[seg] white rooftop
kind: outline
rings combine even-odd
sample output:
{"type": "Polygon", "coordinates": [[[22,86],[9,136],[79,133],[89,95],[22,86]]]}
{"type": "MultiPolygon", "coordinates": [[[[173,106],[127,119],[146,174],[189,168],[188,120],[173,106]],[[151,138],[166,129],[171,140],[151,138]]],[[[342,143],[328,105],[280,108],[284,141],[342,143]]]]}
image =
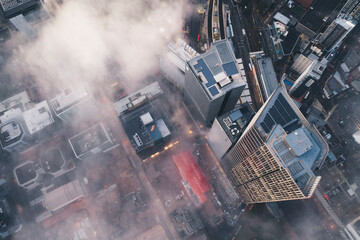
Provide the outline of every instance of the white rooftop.
{"type": "Polygon", "coordinates": [[[31,109],[24,112],[23,113],[24,119],[27,127],[30,133],[31,134],[32,134],[40,130],[53,123],[54,121],[48,104],[45,100],[35,105],[35,107],[31,109]]]}
{"type": "Polygon", "coordinates": [[[0,112],[2,112],[14,107],[14,106],[21,105],[21,107],[25,110],[31,102],[29,97],[26,91],[25,91],[11,97],[4,100],[0,102],[0,112]]]}
{"type": "Polygon", "coordinates": [[[279,12],[278,12],[274,15],[274,19],[281,22],[286,25],[290,22],[290,19],[285,16],[279,12]]]}
{"type": "Polygon", "coordinates": [[[13,109],[11,109],[5,112],[4,113],[4,114],[0,116],[0,124],[5,123],[18,118],[20,117],[20,118],[22,117],[22,113],[21,109],[17,108],[13,109]]]}
{"type": "Polygon", "coordinates": [[[162,94],[163,92],[160,86],[157,82],[155,82],[141,89],[134,93],[129,96],[125,97],[114,103],[114,107],[118,115],[120,115],[126,110],[135,108],[142,103],[145,102],[150,99],[162,94]]]}
{"type": "Polygon", "coordinates": [[[77,85],[77,86],[69,88],[66,89],[59,94],[53,99],[49,101],[51,106],[57,113],[62,111],[73,104],[74,104],[89,96],[89,94],[87,90],[83,84],[82,84],[77,85]]]}
{"type": "Polygon", "coordinates": [[[148,112],[140,116],[140,118],[144,125],[147,125],[153,122],[154,121],[150,113],[148,112]]]}
{"type": "Polygon", "coordinates": [[[300,156],[312,149],[312,145],[313,146],[311,142],[304,132],[301,128],[298,129],[292,132],[285,137],[285,140],[291,149],[295,154],[296,156],[300,156]]]}
{"type": "Polygon", "coordinates": [[[50,192],[45,194],[44,203],[45,207],[51,211],[56,211],[70,204],[86,195],[80,184],[79,180],[74,180],[76,181],[71,182],[60,187],[50,192]]]}
{"type": "Polygon", "coordinates": [[[171,133],[163,119],[160,119],[156,121],[157,126],[160,132],[162,137],[164,138],[170,135],[170,133],[171,133]]]}
{"type": "Polygon", "coordinates": [[[219,82],[225,79],[226,77],[227,79],[227,76],[223,70],[222,72],[221,72],[214,76],[214,78],[216,82],[219,82]]]}
{"type": "Polygon", "coordinates": [[[353,137],[356,143],[360,144],[360,130],[359,130],[353,134],[353,137]]]}
{"type": "Polygon", "coordinates": [[[338,18],[334,21],[338,24],[341,25],[344,29],[349,30],[350,30],[355,27],[355,24],[343,18],[338,18]]]}

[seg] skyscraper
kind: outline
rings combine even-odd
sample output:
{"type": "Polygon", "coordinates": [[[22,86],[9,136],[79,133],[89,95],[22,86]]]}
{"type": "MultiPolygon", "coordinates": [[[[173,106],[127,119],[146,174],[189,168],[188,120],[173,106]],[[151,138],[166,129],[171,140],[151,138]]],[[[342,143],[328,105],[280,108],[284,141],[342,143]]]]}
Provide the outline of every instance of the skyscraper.
{"type": "Polygon", "coordinates": [[[212,48],[203,54],[199,55],[188,61],[185,67],[185,103],[193,105],[200,114],[203,121],[207,123],[212,122],[216,117],[233,109],[246,85],[246,80],[242,77],[240,69],[231,46],[228,40],[223,40],[212,43],[212,48]]]}
{"type": "Polygon", "coordinates": [[[319,40],[319,43],[324,46],[327,50],[329,50],[334,47],[338,47],[339,45],[342,41],[347,35],[355,26],[357,23],[355,20],[351,21],[345,18],[345,16],[340,16],[337,18],[332,22],[321,36],[319,40]]]}
{"type": "Polygon", "coordinates": [[[360,2],[357,0],[348,0],[340,11],[341,14],[349,15],[350,16],[357,21],[360,21],[360,2]]]}
{"type": "Polygon", "coordinates": [[[231,148],[222,161],[223,166],[234,186],[244,202],[251,203],[269,202],[309,198],[313,193],[321,177],[314,176],[313,171],[320,167],[327,156],[328,152],[328,147],[326,142],[313,126],[309,124],[294,103],[283,89],[280,86],[270,97],[254,117],[244,132],[235,145],[231,148]]]}

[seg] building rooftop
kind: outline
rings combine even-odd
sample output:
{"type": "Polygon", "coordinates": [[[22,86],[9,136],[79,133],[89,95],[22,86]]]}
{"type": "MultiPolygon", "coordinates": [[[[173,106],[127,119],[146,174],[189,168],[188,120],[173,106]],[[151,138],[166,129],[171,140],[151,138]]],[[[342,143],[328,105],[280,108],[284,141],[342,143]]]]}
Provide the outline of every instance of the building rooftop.
{"type": "Polygon", "coordinates": [[[282,164],[286,164],[288,166],[295,161],[302,165],[304,170],[308,169],[313,171],[320,167],[326,158],[328,154],[329,149],[327,144],[316,128],[309,124],[296,105],[287,94],[283,88],[279,87],[257,113],[249,125],[249,126],[254,125],[259,132],[266,141],[268,146],[282,160],[282,164]]]}
{"type": "Polygon", "coordinates": [[[267,57],[264,56],[263,53],[258,53],[256,54],[251,54],[251,58],[255,66],[256,73],[258,79],[261,84],[261,91],[262,91],[265,98],[265,100],[276,90],[279,85],[274,68],[272,62],[271,58],[267,57]]]}
{"type": "Polygon", "coordinates": [[[297,4],[298,3],[305,8],[306,8],[306,9],[310,7],[314,1],[315,0],[296,0],[297,4]]]}
{"type": "Polygon", "coordinates": [[[165,114],[160,110],[162,110],[160,106],[158,106],[162,104],[157,100],[155,100],[136,108],[130,112],[119,117],[122,124],[125,130],[132,145],[137,153],[142,151],[155,145],[157,141],[158,141],[167,137],[170,136],[172,127],[170,123],[167,120],[165,114]]]}
{"type": "Polygon", "coordinates": [[[18,184],[26,189],[30,189],[42,184],[46,184],[46,180],[43,178],[38,178],[44,174],[50,174],[54,177],[57,177],[73,169],[75,166],[72,159],[65,159],[61,150],[59,149],[52,149],[42,154],[38,160],[34,161],[28,161],[15,167],[14,174],[18,184]]]}
{"type": "Polygon", "coordinates": [[[228,40],[223,40],[212,43],[212,47],[206,52],[194,58],[187,62],[194,73],[198,78],[210,98],[216,98],[224,94],[229,89],[238,84],[245,85],[246,81],[242,78],[234,53],[228,40]]]}
{"type": "Polygon", "coordinates": [[[291,54],[293,51],[297,43],[300,36],[300,32],[299,34],[295,29],[291,28],[292,29],[289,29],[287,34],[286,36],[281,43],[283,50],[284,54],[287,55],[291,54]]]}
{"type": "Polygon", "coordinates": [[[61,170],[62,168],[65,164],[65,160],[63,156],[61,151],[58,149],[53,149],[55,150],[51,150],[43,154],[40,159],[40,162],[43,170],[48,173],[55,173],[61,170]]]}
{"type": "Polygon", "coordinates": [[[24,91],[11,97],[4,100],[0,102],[0,114],[10,109],[14,108],[18,108],[22,110],[23,111],[27,110],[30,107],[31,103],[28,93],[24,91]]]}
{"type": "Polygon", "coordinates": [[[227,136],[233,143],[236,142],[239,137],[246,128],[248,124],[251,120],[255,113],[254,111],[248,103],[244,103],[231,111],[220,116],[217,119],[227,136]]]}
{"type": "Polygon", "coordinates": [[[358,53],[359,47],[357,50],[354,46],[354,48],[352,48],[346,57],[346,59],[345,59],[343,64],[340,65],[345,65],[344,68],[348,71],[350,71],[360,64],[360,56],[359,51],[358,53]]]}
{"type": "Polygon", "coordinates": [[[157,82],[155,82],[151,84],[126,97],[114,103],[114,107],[118,115],[120,115],[126,112],[130,111],[143,104],[161,95],[162,95],[163,92],[160,86],[157,82]]]}
{"type": "Polygon", "coordinates": [[[10,10],[22,6],[20,5],[25,5],[26,3],[35,2],[34,0],[0,0],[0,3],[3,10],[5,12],[10,10]]]}
{"type": "Polygon", "coordinates": [[[302,127],[299,128],[289,134],[288,135],[280,125],[277,125],[272,132],[267,141],[268,148],[280,159],[282,165],[288,169],[290,173],[306,196],[311,194],[319,180],[313,173],[313,166],[319,157],[320,155],[320,149],[314,138],[306,128],[302,127]],[[294,132],[302,135],[295,138],[294,132]],[[303,135],[299,133],[303,131],[303,135]]]}
{"type": "Polygon", "coordinates": [[[14,174],[18,184],[21,186],[25,186],[29,184],[34,182],[37,178],[38,177],[38,173],[36,172],[36,168],[33,162],[29,161],[28,161],[16,167],[14,171],[15,174],[14,174]]]}
{"type": "Polygon", "coordinates": [[[353,134],[353,137],[356,143],[359,144],[360,144],[360,130],[359,130],[353,134]]]}
{"type": "Polygon", "coordinates": [[[277,12],[274,16],[273,18],[276,20],[281,22],[286,25],[290,22],[290,19],[286,17],[286,16],[279,12],[277,12]]]}
{"type": "Polygon", "coordinates": [[[201,220],[195,211],[194,211],[187,206],[184,206],[184,207],[176,209],[172,212],[169,215],[174,225],[174,226],[179,233],[180,236],[184,238],[185,237],[190,236],[197,232],[197,231],[203,227],[201,220]]]}
{"type": "Polygon", "coordinates": [[[44,197],[44,206],[49,210],[53,212],[59,210],[64,207],[85,196],[86,196],[86,192],[85,192],[80,184],[79,180],[75,180],[51,191],[45,194],[44,197]]]}
{"type": "Polygon", "coordinates": [[[68,88],[64,90],[54,98],[49,101],[50,104],[56,114],[57,115],[62,114],[60,113],[64,112],[78,103],[90,97],[90,95],[88,91],[84,85],[80,84],[73,87],[68,88]]]}
{"type": "Polygon", "coordinates": [[[11,109],[3,113],[0,117],[0,141],[2,148],[6,149],[11,147],[14,144],[18,143],[24,136],[28,132],[26,127],[21,109],[17,108],[15,109],[11,109]]]}
{"type": "Polygon", "coordinates": [[[314,32],[318,32],[329,16],[336,8],[340,1],[336,0],[316,0],[312,6],[307,11],[300,21],[301,25],[302,24],[314,32]]]}
{"type": "Polygon", "coordinates": [[[33,108],[23,112],[24,119],[27,127],[31,135],[38,131],[53,123],[55,121],[52,117],[51,111],[49,106],[47,102],[46,101],[42,101],[34,106],[33,108]]]}
{"type": "Polygon", "coordinates": [[[167,47],[169,51],[167,54],[167,56],[171,62],[175,65],[183,72],[185,72],[185,68],[186,62],[199,55],[196,51],[187,44],[184,40],[180,39],[179,39],[175,42],[171,42],[167,44],[167,47]]]}
{"type": "Polygon", "coordinates": [[[84,155],[90,152],[94,154],[98,153],[102,151],[101,146],[102,148],[102,145],[110,143],[112,146],[112,141],[109,136],[102,123],[100,123],[80,133],[69,139],[70,144],[74,152],[76,157],[79,158],[83,157],[84,155]]]}
{"type": "Polygon", "coordinates": [[[304,132],[308,130],[305,130],[300,128],[292,132],[285,137],[285,141],[290,148],[294,153],[296,156],[300,156],[309,151],[313,148],[314,145],[313,144],[304,132]]]}

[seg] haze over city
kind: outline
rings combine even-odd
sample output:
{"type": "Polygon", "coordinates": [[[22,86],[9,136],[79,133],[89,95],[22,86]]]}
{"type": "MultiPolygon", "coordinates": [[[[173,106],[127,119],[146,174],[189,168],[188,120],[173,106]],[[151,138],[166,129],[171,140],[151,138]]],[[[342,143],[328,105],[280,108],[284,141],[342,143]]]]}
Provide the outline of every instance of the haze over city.
{"type": "Polygon", "coordinates": [[[187,239],[191,240],[282,239],[360,239],[359,159],[360,141],[360,63],[359,0],[110,0],[0,0],[0,239],[149,240],[187,239]]]}

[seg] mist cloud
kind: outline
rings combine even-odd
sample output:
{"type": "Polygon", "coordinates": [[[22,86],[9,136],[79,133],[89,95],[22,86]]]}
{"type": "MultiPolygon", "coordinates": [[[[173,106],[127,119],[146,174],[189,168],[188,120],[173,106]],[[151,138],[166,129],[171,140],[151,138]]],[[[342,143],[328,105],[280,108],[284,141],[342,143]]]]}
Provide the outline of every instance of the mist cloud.
{"type": "Polygon", "coordinates": [[[172,38],[177,37],[181,32],[181,27],[183,23],[183,1],[157,0],[153,1],[135,0],[130,1],[124,0],[93,1],[87,0],[77,0],[75,1],[67,1],[55,10],[52,18],[38,29],[38,37],[21,44],[15,55],[16,64],[9,64],[8,68],[12,73],[16,73],[18,78],[24,78],[28,75],[33,76],[39,85],[47,89],[57,87],[62,88],[67,85],[82,81],[99,84],[111,74],[117,74],[131,91],[143,77],[157,69],[157,55],[162,53],[166,42],[172,38]],[[109,63],[116,64],[116,73],[109,72],[109,63]]]}

